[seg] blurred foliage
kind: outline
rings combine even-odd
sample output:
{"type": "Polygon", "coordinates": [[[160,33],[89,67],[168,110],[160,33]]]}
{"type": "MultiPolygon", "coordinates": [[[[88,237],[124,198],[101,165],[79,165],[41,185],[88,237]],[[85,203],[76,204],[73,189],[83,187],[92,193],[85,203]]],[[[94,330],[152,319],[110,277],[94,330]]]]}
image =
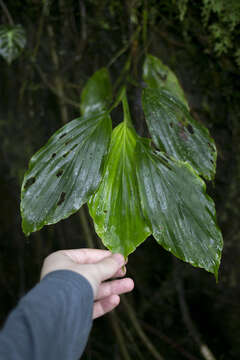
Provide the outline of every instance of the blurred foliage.
{"type": "MultiPolygon", "coordinates": [[[[223,231],[225,245],[218,285],[203,271],[186,266],[179,261],[174,262],[171,255],[164,251],[150,238],[129,258],[128,273],[134,278],[136,286],[133,294],[126,297],[137,319],[137,323],[160,354],[168,360],[201,359],[200,348],[186,325],[180,304],[184,298],[193,321],[201,337],[219,360],[240,359],[240,291],[239,287],[240,231],[239,219],[240,199],[240,125],[239,46],[239,1],[216,1],[119,0],[60,0],[44,3],[39,0],[7,0],[5,4],[15,24],[21,24],[27,35],[26,50],[9,66],[1,57],[0,62],[0,167],[1,220],[0,239],[0,318],[1,324],[21,295],[37,282],[43,258],[51,252],[60,248],[70,248],[89,246],[99,247],[99,241],[94,235],[90,218],[85,211],[33,235],[27,241],[21,231],[19,208],[20,184],[29,159],[34,152],[43,145],[52,133],[71,119],[79,116],[79,106],[81,90],[88,77],[101,66],[109,66],[115,93],[125,83],[129,84],[130,105],[137,130],[144,137],[147,133],[143,114],[140,107],[140,95],[136,86],[140,83],[139,74],[146,50],[159,57],[177,74],[186,94],[192,115],[210,129],[212,135],[216,141],[219,157],[215,182],[208,184],[208,191],[216,202],[219,223],[223,231]],[[214,24],[225,31],[228,40],[219,37],[210,28],[214,24]],[[222,42],[221,51],[216,51],[217,44],[222,42]]],[[[113,318],[107,317],[95,322],[83,359],[126,359],[126,351],[131,359],[156,359],[141,337],[123,301],[113,318]]],[[[10,25],[6,12],[0,10],[0,25],[10,25]]],[[[116,126],[122,115],[115,109],[116,126]]]]}
{"type": "Polygon", "coordinates": [[[212,38],[214,49],[218,55],[226,53],[230,50],[232,50],[238,64],[240,60],[239,53],[239,38],[240,30],[239,32],[240,20],[240,2],[233,0],[228,1],[220,0],[204,0],[204,7],[202,12],[204,24],[209,28],[212,38]],[[212,20],[210,19],[216,17],[216,20],[212,20]]]}
{"type": "Polygon", "coordinates": [[[26,44],[26,35],[24,29],[19,25],[15,26],[1,26],[0,29],[0,54],[7,62],[9,64],[19,56],[24,48],[26,44]]]}
{"type": "MultiPolygon", "coordinates": [[[[231,53],[236,59],[237,64],[240,65],[240,57],[239,48],[240,44],[239,40],[240,30],[240,1],[232,0],[227,1],[223,0],[202,0],[202,4],[196,3],[201,14],[202,23],[208,34],[208,41],[211,48],[213,48],[217,55],[220,56],[223,54],[231,53]]],[[[193,2],[186,0],[173,0],[179,11],[179,17],[182,22],[186,20],[185,24],[189,23],[187,19],[191,13],[193,2]]]]}

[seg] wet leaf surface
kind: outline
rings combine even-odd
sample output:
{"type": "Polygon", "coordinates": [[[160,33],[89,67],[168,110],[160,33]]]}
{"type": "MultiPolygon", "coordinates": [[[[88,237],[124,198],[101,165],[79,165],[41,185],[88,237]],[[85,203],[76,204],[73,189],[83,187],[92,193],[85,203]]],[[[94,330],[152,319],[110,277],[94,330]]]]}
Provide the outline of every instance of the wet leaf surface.
{"type": "Polygon", "coordinates": [[[172,93],[176,97],[188,108],[188,103],[183,90],[180,84],[178,79],[172,70],[167,66],[158,58],[152,55],[148,54],[146,57],[143,67],[143,79],[148,86],[148,87],[158,89],[165,89],[172,93]]]}
{"type": "Polygon", "coordinates": [[[150,231],[144,219],[142,214],[136,176],[136,168],[135,170],[136,158],[135,149],[137,136],[131,125],[131,121],[127,104],[125,102],[124,106],[125,120],[115,128],[112,134],[110,149],[106,163],[102,182],[97,192],[91,198],[89,202],[89,207],[90,213],[93,218],[96,232],[102,240],[105,246],[114,252],[119,252],[126,256],[135,250],[135,248],[145,240],[150,233],[150,231]]]}
{"type": "Polygon", "coordinates": [[[56,223],[62,219],[66,218],[78,210],[89,198],[96,190],[99,185],[101,179],[103,160],[107,152],[110,140],[111,132],[111,120],[108,114],[102,113],[101,115],[95,116],[85,116],[72,121],[56,132],[50,139],[47,144],[40,149],[31,159],[28,170],[25,175],[22,187],[21,202],[22,224],[23,230],[27,236],[32,232],[41,229],[44,225],[56,223]]]}
{"type": "Polygon", "coordinates": [[[106,68],[102,68],[94,73],[89,79],[86,84],[82,92],[81,97],[81,105],[80,105],[83,116],[84,115],[96,114],[103,111],[108,111],[112,100],[112,87],[109,73],[106,68]]]}
{"type": "Polygon", "coordinates": [[[216,148],[214,141],[210,136],[208,130],[202,125],[191,117],[186,107],[177,99],[168,92],[164,90],[147,88],[143,92],[143,107],[149,131],[155,144],[159,150],[164,151],[168,154],[179,160],[188,161],[195,170],[206,179],[213,179],[216,171],[216,159],[217,155],[216,148]]]}
{"type": "Polygon", "coordinates": [[[189,164],[174,160],[163,153],[153,152],[148,140],[139,140],[136,147],[137,157],[137,175],[141,201],[144,217],[147,218],[151,226],[153,235],[158,243],[177,257],[195,266],[202,268],[217,275],[220,262],[222,247],[223,246],[221,233],[216,223],[216,217],[214,203],[210,197],[206,194],[206,187],[204,182],[196,173],[189,164]]]}

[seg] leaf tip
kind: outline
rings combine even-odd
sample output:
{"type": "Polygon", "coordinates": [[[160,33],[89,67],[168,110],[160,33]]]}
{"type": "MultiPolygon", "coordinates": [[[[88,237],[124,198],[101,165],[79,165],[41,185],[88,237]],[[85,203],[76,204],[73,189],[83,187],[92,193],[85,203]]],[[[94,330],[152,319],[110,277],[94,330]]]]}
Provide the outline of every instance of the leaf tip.
{"type": "Polygon", "coordinates": [[[28,237],[30,236],[31,232],[26,225],[23,219],[22,224],[22,230],[25,236],[28,237]]]}

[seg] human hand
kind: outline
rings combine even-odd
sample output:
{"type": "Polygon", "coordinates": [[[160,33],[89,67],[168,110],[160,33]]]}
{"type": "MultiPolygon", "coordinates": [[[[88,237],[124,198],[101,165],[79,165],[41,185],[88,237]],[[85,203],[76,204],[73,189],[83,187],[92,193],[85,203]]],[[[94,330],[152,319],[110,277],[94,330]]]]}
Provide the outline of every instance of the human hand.
{"type": "Polygon", "coordinates": [[[119,295],[131,291],[134,286],[133,280],[129,278],[117,279],[109,281],[104,281],[116,277],[123,277],[126,272],[124,257],[120,254],[111,254],[111,252],[106,250],[92,249],[87,249],[68,250],[63,250],[52,253],[45,260],[41,272],[41,279],[49,273],[58,270],[70,270],[78,273],[86,278],[89,282],[93,290],[94,298],[93,319],[97,318],[114,309],[119,304],[120,299],[119,295]]]}

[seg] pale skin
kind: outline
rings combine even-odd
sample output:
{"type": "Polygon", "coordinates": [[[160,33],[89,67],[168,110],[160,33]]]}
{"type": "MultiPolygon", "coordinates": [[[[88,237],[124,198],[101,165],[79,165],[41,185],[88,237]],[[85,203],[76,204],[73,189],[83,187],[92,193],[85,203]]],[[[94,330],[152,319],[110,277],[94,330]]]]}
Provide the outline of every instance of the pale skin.
{"type": "Polygon", "coordinates": [[[48,256],[44,261],[41,272],[41,279],[49,273],[58,270],[71,270],[85,277],[89,282],[92,288],[94,296],[93,319],[97,318],[109,312],[119,305],[120,299],[120,294],[130,292],[134,287],[134,281],[130,278],[124,277],[126,273],[126,262],[124,258],[121,254],[113,254],[109,251],[96,249],[78,249],[74,250],[63,250],[55,252],[48,256]]]}

